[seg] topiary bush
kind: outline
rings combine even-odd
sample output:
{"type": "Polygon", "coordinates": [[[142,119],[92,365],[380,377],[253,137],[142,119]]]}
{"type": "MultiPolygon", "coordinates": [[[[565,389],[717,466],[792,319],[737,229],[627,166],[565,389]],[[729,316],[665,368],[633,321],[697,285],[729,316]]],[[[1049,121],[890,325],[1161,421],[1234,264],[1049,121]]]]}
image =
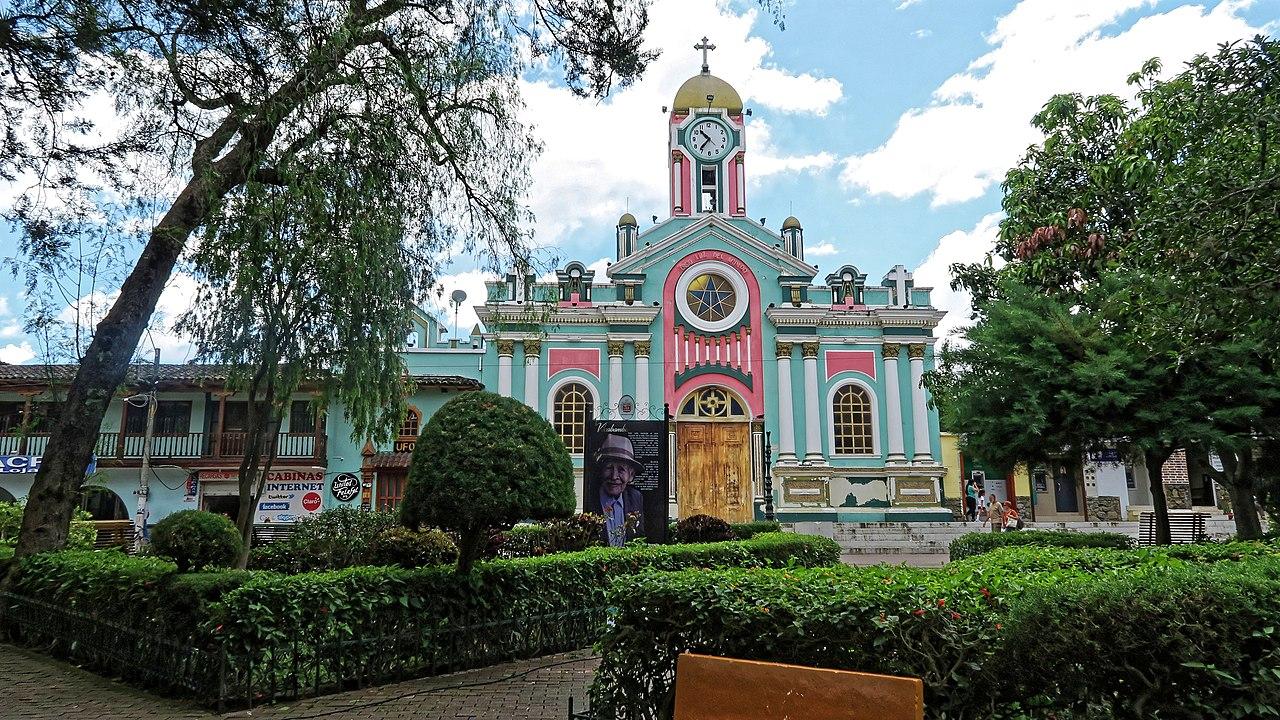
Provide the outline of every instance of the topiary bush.
{"type": "Polygon", "coordinates": [[[172,559],[181,572],[209,567],[229,567],[234,564],[243,547],[241,535],[234,524],[222,514],[196,510],[184,510],[165,517],[151,528],[150,537],[151,546],[156,555],[172,559]]]}
{"type": "Polygon", "coordinates": [[[452,539],[439,530],[414,531],[403,527],[394,527],[381,532],[369,545],[368,558],[370,564],[379,565],[397,565],[404,568],[414,568],[455,563],[457,558],[457,548],[452,539]]]}
{"type": "Polygon", "coordinates": [[[783,530],[780,522],[774,521],[754,521],[743,523],[735,523],[730,525],[736,538],[739,539],[748,539],[758,534],[765,533],[782,532],[783,530]]]}
{"type": "Polygon", "coordinates": [[[989,552],[999,547],[1018,546],[1058,547],[1063,548],[1108,548],[1124,550],[1134,548],[1134,541],[1130,536],[1119,533],[1026,530],[1022,531],[997,533],[979,532],[965,534],[952,541],[949,547],[950,559],[954,561],[989,552]]]}
{"type": "Polygon", "coordinates": [[[682,519],[676,523],[675,536],[679,543],[692,543],[721,542],[737,539],[734,530],[727,522],[719,518],[703,514],[699,514],[682,519]]]}
{"type": "Polygon", "coordinates": [[[437,526],[459,533],[458,572],[468,573],[483,547],[489,528],[508,525],[524,519],[542,520],[570,515],[576,505],[573,470],[568,451],[550,423],[522,402],[487,392],[465,392],[444,404],[425,425],[414,450],[400,517],[405,527],[437,526]]]}

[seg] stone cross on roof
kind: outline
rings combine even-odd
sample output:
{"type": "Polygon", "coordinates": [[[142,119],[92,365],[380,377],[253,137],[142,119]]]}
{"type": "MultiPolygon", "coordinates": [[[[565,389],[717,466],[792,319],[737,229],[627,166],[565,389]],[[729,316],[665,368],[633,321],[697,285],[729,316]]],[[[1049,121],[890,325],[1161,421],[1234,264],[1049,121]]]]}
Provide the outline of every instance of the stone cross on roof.
{"type": "Polygon", "coordinates": [[[899,264],[894,266],[891,270],[885,277],[882,283],[888,286],[891,281],[895,290],[894,301],[895,305],[904,307],[911,304],[907,289],[907,283],[912,282],[912,274],[906,270],[904,266],[899,264]]]}
{"type": "Polygon", "coordinates": [[[703,73],[709,73],[708,54],[707,56],[708,51],[717,49],[715,45],[710,43],[707,37],[705,36],[701,39],[701,43],[694,46],[694,49],[701,50],[703,56],[701,69],[703,73]]]}

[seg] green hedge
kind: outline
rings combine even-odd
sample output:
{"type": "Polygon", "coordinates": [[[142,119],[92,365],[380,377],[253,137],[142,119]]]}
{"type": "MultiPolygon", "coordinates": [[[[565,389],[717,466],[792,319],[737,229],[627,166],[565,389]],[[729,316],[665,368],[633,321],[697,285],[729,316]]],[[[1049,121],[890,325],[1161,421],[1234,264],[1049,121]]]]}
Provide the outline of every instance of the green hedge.
{"type": "Polygon", "coordinates": [[[816,566],[838,563],[839,547],[828,539],[790,534],[764,534],[747,541],[701,545],[594,548],[579,552],[479,563],[471,576],[459,576],[449,568],[354,567],[342,570],[287,575],[263,571],[233,571],[180,574],[173,563],[155,557],[131,557],[115,551],[70,551],[32,556],[21,560],[13,588],[17,593],[97,615],[211,642],[214,632],[242,647],[264,649],[283,634],[321,623],[345,623],[354,631],[369,623],[385,622],[379,612],[412,610],[416,618],[444,622],[475,622],[495,618],[577,610],[604,605],[606,589],[615,578],[649,569],[816,566]]]}
{"type": "Polygon", "coordinates": [[[592,688],[592,704],[603,718],[670,718],[676,657],[687,650],[725,656],[922,677],[929,717],[1066,717],[1061,711],[1099,712],[1087,717],[1262,717],[1280,683],[1270,669],[1276,659],[1273,627],[1280,626],[1280,561],[1273,546],[1238,543],[1230,552],[1210,547],[1202,552],[1122,551],[1106,549],[1005,548],[936,570],[894,567],[647,573],[618,580],[609,596],[617,611],[613,630],[601,642],[602,661],[592,688]],[[1091,679],[1103,674],[1136,682],[1135,668],[1160,667],[1140,672],[1159,679],[1146,707],[1131,708],[1104,683],[1090,695],[1091,679]],[[1183,683],[1215,672],[1183,664],[1217,662],[1227,676],[1203,684],[1205,702],[1192,715],[1177,710],[1181,691],[1155,698],[1163,681],[1183,683]],[[1092,622],[1097,628],[1083,643],[1112,643],[1108,654],[1070,649],[1077,633],[1092,622]],[[1174,643],[1142,637],[1148,630],[1175,635],[1196,616],[1203,627],[1174,643]],[[1213,655],[1196,651],[1220,615],[1235,616],[1221,625],[1232,634],[1207,644],[1213,655]],[[1056,706],[1038,690],[1053,676],[1071,686],[1056,706]],[[1230,688],[1235,694],[1217,710],[1206,710],[1230,688]],[[1249,605],[1249,596],[1267,592],[1269,600],[1249,605]],[[1064,631],[1061,616],[1077,617],[1064,631]],[[1245,561],[1214,563],[1235,556],[1245,561]],[[1256,715],[1238,710],[1259,707],[1256,715]],[[1116,635],[1121,624],[1131,629],[1116,635]]]}
{"type": "Polygon", "coordinates": [[[782,532],[781,522],[773,521],[751,521],[753,522],[737,523],[731,524],[731,528],[738,539],[748,539],[756,535],[764,533],[782,532]]]}
{"type": "Polygon", "coordinates": [[[950,545],[950,559],[954,561],[989,552],[999,547],[1020,546],[1028,545],[1046,547],[1077,548],[1100,548],[1129,549],[1134,546],[1133,540],[1125,534],[1108,532],[1088,533],[1079,532],[1027,530],[1023,531],[992,533],[975,532],[964,535],[952,541],[950,545]]]}

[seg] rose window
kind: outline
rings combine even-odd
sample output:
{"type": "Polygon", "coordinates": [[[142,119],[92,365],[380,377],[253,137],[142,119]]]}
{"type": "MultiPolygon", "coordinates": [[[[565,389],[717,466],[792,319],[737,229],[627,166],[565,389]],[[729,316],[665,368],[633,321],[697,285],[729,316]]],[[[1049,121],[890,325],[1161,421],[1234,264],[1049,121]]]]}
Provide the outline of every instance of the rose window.
{"type": "Polygon", "coordinates": [[[729,316],[737,306],[737,293],[729,280],[719,274],[707,272],[695,277],[688,285],[686,301],[690,309],[697,317],[705,322],[719,322],[729,316]]]}

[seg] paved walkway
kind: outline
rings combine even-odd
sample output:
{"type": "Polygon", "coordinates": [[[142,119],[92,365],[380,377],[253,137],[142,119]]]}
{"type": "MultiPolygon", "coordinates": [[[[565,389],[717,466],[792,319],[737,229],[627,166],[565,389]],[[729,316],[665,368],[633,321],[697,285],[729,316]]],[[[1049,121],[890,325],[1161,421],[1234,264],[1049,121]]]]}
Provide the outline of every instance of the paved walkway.
{"type": "Polygon", "coordinates": [[[372,718],[407,719],[449,718],[455,720],[549,720],[565,718],[570,695],[581,708],[598,660],[585,650],[447,675],[310,699],[291,704],[257,708],[219,716],[193,704],[161,698],[83,670],[28,649],[0,644],[0,717],[27,720],[216,720],[220,717],[239,718],[363,720],[372,718]]]}

